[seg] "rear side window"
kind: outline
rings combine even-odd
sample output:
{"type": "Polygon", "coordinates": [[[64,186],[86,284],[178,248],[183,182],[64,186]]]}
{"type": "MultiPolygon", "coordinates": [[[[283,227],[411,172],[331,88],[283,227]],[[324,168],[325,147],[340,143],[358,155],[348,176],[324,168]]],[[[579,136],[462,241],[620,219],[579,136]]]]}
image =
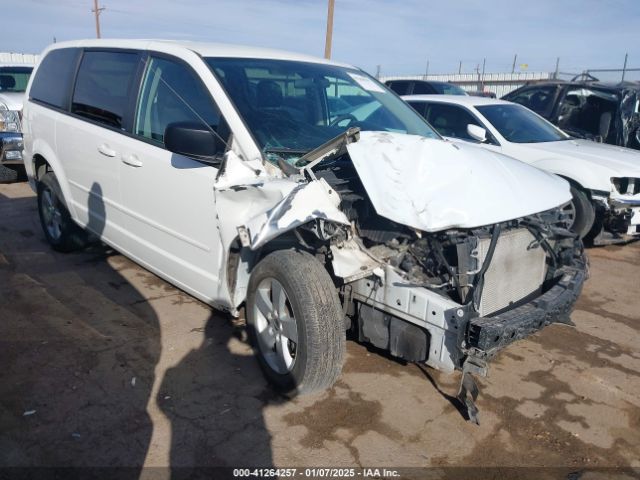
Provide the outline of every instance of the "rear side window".
{"type": "Polygon", "coordinates": [[[75,69],[79,50],[74,48],[53,50],[46,55],[38,68],[29,93],[31,99],[59,108],[67,109],[71,84],[75,69]]]}
{"type": "Polygon", "coordinates": [[[397,94],[400,95],[406,95],[410,93],[409,91],[411,82],[405,81],[394,81],[386,83],[388,87],[397,94]]]}
{"type": "Polygon", "coordinates": [[[534,87],[516,91],[505,96],[504,99],[512,102],[521,104],[542,116],[549,116],[552,111],[557,90],[556,86],[543,86],[539,87],[534,87]]]}
{"type": "Polygon", "coordinates": [[[465,109],[456,105],[452,105],[437,103],[433,103],[429,105],[427,117],[428,122],[443,136],[475,141],[467,132],[467,125],[471,124],[482,127],[474,117],[465,109]]]}
{"type": "Polygon", "coordinates": [[[415,82],[413,92],[411,93],[416,94],[430,94],[437,93],[430,85],[425,83],[419,82],[415,82]]]}
{"type": "Polygon", "coordinates": [[[75,89],[73,95],[71,112],[111,127],[123,129],[123,121],[125,114],[130,108],[130,93],[133,88],[140,57],[137,53],[97,51],[86,51],[83,56],[76,80],[75,89]]]}
{"type": "Polygon", "coordinates": [[[426,118],[426,111],[427,103],[423,102],[408,102],[411,107],[415,110],[422,116],[426,118]]]}

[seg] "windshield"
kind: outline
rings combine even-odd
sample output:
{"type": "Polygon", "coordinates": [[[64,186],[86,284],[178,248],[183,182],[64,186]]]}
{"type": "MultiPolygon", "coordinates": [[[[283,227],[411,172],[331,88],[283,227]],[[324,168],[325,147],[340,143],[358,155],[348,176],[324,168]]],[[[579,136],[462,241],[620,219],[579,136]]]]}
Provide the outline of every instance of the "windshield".
{"type": "Polygon", "coordinates": [[[507,141],[515,143],[535,143],[550,142],[570,139],[570,137],[550,123],[523,106],[512,104],[497,104],[495,105],[484,105],[475,107],[498,131],[507,141]]]}
{"type": "Polygon", "coordinates": [[[454,84],[450,83],[436,82],[432,82],[431,85],[436,90],[438,94],[455,95],[461,95],[468,96],[466,91],[460,87],[454,84]]]}
{"type": "Polygon", "coordinates": [[[5,92],[25,92],[28,84],[29,78],[33,69],[32,67],[2,67],[0,70],[0,91],[5,92]]]}
{"type": "Polygon", "coordinates": [[[441,138],[416,112],[385,87],[366,74],[359,70],[323,64],[266,59],[208,58],[207,62],[221,80],[225,89],[262,149],[270,161],[276,159],[271,153],[276,155],[299,156],[312,150],[342,133],[351,127],[358,127],[362,130],[397,132],[419,135],[434,138],[441,138]]]}

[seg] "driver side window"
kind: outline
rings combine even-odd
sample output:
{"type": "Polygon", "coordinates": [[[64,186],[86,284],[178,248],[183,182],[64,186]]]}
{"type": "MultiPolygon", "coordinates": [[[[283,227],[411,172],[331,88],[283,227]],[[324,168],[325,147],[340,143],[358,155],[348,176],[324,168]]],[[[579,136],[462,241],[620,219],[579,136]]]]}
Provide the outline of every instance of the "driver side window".
{"type": "Polygon", "coordinates": [[[169,123],[188,121],[202,123],[216,130],[220,123],[221,115],[201,81],[190,68],[183,64],[162,58],[152,57],[148,64],[143,81],[137,112],[135,127],[135,134],[164,145],[164,132],[169,123]]]}
{"type": "Polygon", "coordinates": [[[467,133],[467,125],[472,124],[484,128],[486,128],[478,122],[473,115],[463,108],[458,106],[438,103],[431,103],[427,109],[427,121],[443,136],[478,142],[467,133]]]}

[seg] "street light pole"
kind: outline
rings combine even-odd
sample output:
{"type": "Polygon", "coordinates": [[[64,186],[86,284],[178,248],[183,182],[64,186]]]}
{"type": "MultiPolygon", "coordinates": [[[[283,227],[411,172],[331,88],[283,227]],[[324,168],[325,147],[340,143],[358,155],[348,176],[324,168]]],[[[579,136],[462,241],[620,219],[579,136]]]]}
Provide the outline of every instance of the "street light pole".
{"type": "Polygon", "coordinates": [[[95,16],[96,38],[101,38],[100,23],[99,18],[100,14],[105,8],[103,7],[99,8],[98,5],[98,0],[94,0],[94,9],[91,11],[93,12],[95,16]]]}
{"type": "Polygon", "coordinates": [[[334,6],[335,0],[328,0],[327,26],[326,31],[325,52],[324,57],[329,60],[331,56],[332,43],[333,23],[334,10],[334,6]]]}

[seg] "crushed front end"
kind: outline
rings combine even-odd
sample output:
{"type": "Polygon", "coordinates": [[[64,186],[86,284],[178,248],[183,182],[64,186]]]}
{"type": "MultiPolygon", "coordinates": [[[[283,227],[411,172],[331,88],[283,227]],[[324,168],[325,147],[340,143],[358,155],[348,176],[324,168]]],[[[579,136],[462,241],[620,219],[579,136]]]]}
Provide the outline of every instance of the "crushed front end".
{"type": "Polygon", "coordinates": [[[552,323],[570,323],[569,317],[588,274],[588,268],[581,241],[565,228],[561,209],[554,210],[490,226],[468,230],[453,230],[432,234],[414,231],[367,249],[368,253],[386,264],[372,276],[360,279],[343,287],[343,292],[358,340],[369,343],[407,361],[425,363],[434,368],[446,371],[462,370],[459,399],[466,406],[468,418],[478,424],[478,413],[474,401],[479,393],[472,374],[486,375],[488,360],[512,342],[525,338],[552,323]]]}
{"type": "Polygon", "coordinates": [[[486,361],[509,344],[555,322],[566,323],[588,273],[581,239],[567,229],[570,220],[561,207],[571,199],[567,182],[515,160],[473,147],[467,148],[436,140],[382,133],[368,134],[349,131],[303,157],[303,175],[292,167],[290,176],[299,182],[291,194],[270,211],[245,225],[247,246],[258,250],[269,238],[283,238],[284,229],[294,229],[298,246],[323,259],[340,293],[348,329],[354,337],[410,362],[422,363],[447,372],[462,370],[464,392],[477,391],[469,374],[486,372],[486,361]]]}
{"type": "Polygon", "coordinates": [[[592,199],[594,200],[597,211],[597,218],[601,219],[603,230],[609,232],[614,235],[614,240],[618,239],[623,241],[629,238],[640,237],[640,178],[626,177],[611,177],[612,187],[610,192],[606,192],[592,191],[592,199]]]}
{"type": "Polygon", "coordinates": [[[565,228],[560,208],[512,221],[474,229],[427,233],[408,230],[387,242],[366,248],[370,255],[384,263],[385,267],[371,276],[356,281],[345,287],[345,295],[355,303],[352,313],[360,340],[388,350],[393,354],[411,361],[420,361],[446,371],[461,369],[467,356],[487,359],[509,344],[555,322],[568,323],[570,313],[587,276],[587,266],[581,242],[565,228]],[[400,326],[399,322],[408,323],[416,327],[400,326]],[[420,337],[427,340],[427,345],[421,345],[420,337]],[[426,331],[423,337],[419,329],[426,331]]]}

